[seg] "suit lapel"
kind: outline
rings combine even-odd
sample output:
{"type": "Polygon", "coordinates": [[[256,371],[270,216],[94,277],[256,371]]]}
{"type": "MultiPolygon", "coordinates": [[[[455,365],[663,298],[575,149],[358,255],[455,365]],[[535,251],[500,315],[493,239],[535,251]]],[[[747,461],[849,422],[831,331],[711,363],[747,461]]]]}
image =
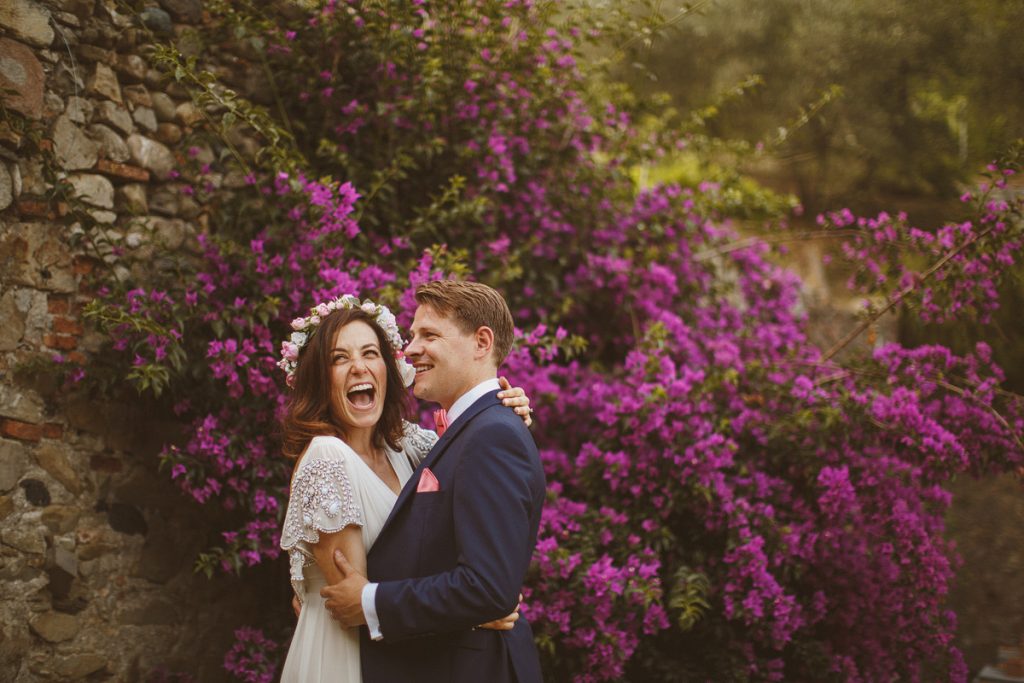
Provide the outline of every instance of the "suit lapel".
{"type": "Polygon", "coordinates": [[[398,498],[382,528],[378,535],[378,540],[384,534],[399,511],[414,495],[423,469],[433,466],[442,456],[461,431],[481,412],[486,408],[500,403],[496,397],[497,391],[492,391],[482,397],[475,402],[449,426],[414,472],[401,491],[398,498]]]}

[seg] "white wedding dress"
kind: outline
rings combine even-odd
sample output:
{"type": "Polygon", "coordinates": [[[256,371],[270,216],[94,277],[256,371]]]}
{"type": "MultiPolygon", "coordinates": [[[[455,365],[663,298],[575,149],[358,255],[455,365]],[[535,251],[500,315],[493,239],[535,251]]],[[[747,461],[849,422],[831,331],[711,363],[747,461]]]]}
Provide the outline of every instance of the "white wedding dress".
{"type": "MultiPolygon", "coordinates": [[[[361,683],[359,629],[343,629],[328,613],[319,592],[326,582],[312,554],[312,546],[318,542],[320,533],[339,531],[349,524],[361,525],[362,539],[368,553],[398,497],[348,445],[336,437],[319,436],[312,439],[301,459],[293,479],[281,539],[281,548],[289,553],[291,584],[303,604],[280,680],[284,683],[361,683]]],[[[414,466],[422,460],[437,441],[436,433],[406,422],[400,451],[385,450],[402,487],[412,475],[414,466]]]]}

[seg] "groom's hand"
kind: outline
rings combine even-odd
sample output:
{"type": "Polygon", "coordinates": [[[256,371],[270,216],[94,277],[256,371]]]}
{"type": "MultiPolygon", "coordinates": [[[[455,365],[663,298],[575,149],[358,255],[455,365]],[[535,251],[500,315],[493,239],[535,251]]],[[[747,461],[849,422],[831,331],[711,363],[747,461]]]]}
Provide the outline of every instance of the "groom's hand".
{"type": "Polygon", "coordinates": [[[334,618],[343,626],[347,628],[357,627],[366,623],[361,604],[362,589],[369,582],[366,578],[350,565],[341,550],[334,550],[333,559],[342,577],[339,582],[327,586],[320,590],[320,595],[326,599],[325,606],[334,618]]]}

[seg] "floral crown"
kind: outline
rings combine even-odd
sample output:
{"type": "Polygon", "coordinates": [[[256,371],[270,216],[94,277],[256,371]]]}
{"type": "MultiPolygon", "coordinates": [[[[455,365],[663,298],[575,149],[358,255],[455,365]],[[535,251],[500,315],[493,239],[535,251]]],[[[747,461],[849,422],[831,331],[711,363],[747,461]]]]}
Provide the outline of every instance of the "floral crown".
{"type": "Polygon", "coordinates": [[[281,345],[282,358],[277,365],[286,372],[288,386],[293,384],[295,372],[298,366],[299,351],[306,345],[324,317],[337,310],[352,309],[359,309],[372,316],[392,347],[401,377],[406,387],[412,385],[415,375],[415,369],[405,360],[403,351],[404,343],[399,332],[395,317],[387,307],[368,300],[361,302],[355,295],[347,294],[335,299],[312,307],[307,317],[297,318],[291,322],[292,333],[289,341],[283,341],[281,345]]]}

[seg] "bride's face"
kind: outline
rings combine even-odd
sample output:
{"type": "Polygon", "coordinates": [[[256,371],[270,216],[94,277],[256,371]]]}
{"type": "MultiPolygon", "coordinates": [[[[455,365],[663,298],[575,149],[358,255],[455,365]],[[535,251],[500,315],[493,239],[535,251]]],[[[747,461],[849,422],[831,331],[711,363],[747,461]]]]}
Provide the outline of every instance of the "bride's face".
{"type": "Polygon", "coordinates": [[[353,321],[338,331],[331,353],[332,405],[336,417],[346,431],[353,429],[374,429],[381,416],[386,396],[387,382],[387,369],[378,338],[371,326],[363,321],[353,321]]]}

